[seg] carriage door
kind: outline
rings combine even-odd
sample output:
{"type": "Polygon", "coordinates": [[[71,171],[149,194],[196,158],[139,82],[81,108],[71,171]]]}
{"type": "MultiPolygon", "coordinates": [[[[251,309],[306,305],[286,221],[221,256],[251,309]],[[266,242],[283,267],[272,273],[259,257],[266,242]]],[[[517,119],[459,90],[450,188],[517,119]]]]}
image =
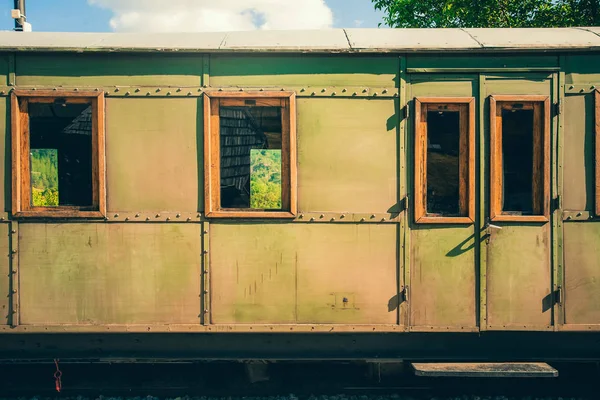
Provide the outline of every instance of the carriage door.
{"type": "Polygon", "coordinates": [[[481,285],[481,329],[496,330],[552,330],[553,297],[552,292],[553,275],[552,264],[552,200],[555,190],[551,180],[552,150],[554,126],[552,109],[554,80],[551,74],[523,74],[519,76],[486,76],[482,81],[486,102],[483,114],[486,128],[482,134],[484,157],[480,164],[484,173],[479,175],[484,189],[482,193],[486,200],[482,211],[481,285]]]}

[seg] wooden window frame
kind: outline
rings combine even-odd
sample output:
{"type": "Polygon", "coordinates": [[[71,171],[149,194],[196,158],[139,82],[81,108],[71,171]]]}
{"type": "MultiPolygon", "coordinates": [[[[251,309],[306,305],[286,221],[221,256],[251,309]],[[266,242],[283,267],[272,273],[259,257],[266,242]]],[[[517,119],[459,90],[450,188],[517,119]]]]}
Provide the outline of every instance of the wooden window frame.
{"type": "Polygon", "coordinates": [[[105,218],[106,214],[105,160],[104,93],[92,91],[42,90],[13,90],[11,94],[12,160],[12,213],[15,218],[89,218],[105,218]],[[67,104],[92,103],[92,206],[71,206],[37,207],[32,206],[30,197],[31,185],[29,158],[29,120],[28,107],[30,103],[53,103],[58,98],[65,99],[67,104]]]}
{"type": "Polygon", "coordinates": [[[594,94],[595,96],[595,121],[594,125],[595,154],[595,214],[600,217],[600,90],[596,89],[594,94]]]}
{"type": "Polygon", "coordinates": [[[490,100],[490,220],[496,222],[548,222],[550,218],[550,128],[551,121],[549,96],[539,95],[491,95],[490,100]],[[505,214],[502,210],[503,176],[502,171],[503,167],[502,144],[502,123],[501,110],[506,107],[507,103],[529,103],[526,107],[534,110],[534,164],[539,156],[539,148],[542,152],[541,162],[542,166],[541,170],[533,168],[533,181],[541,179],[541,191],[533,188],[532,195],[535,215],[525,215],[505,214]],[[541,195],[541,200],[535,200],[541,195]],[[536,213],[535,207],[539,208],[536,213]],[[541,139],[541,142],[535,138],[541,139]]]}
{"type": "Polygon", "coordinates": [[[414,217],[416,223],[443,224],[473,224],[475,219],[475,97],[418,97],[414,99],[415,107],[415,150],[414,154],[415,162],[414,180],[415,190],[414,202],[415,210],[414,217]],[[459,165],[459,194],[460,216],[449,216],[427,213],[427,113],[429,108],[443,106],[451,106],[443,109],[460,112],[460,131],[459,138],[460,142],[459,165]]]}
{"type": "Polygon", "coordinates": [[[255,91],[233,92],[210,91],[204,93],[204,170],[205,214],[207,218],[251,218],[274,219],[295,218],[297,214],[297,174],[296,123],[296,97],[295,92],[287,91],[255,91]],[[233,106],[245,106],[247,100],[255,100],[258,106],[282,107],[282,209],[273,211],[263,210],[220,208],[220,124],[219,109],[220,105],[233,106]]]}

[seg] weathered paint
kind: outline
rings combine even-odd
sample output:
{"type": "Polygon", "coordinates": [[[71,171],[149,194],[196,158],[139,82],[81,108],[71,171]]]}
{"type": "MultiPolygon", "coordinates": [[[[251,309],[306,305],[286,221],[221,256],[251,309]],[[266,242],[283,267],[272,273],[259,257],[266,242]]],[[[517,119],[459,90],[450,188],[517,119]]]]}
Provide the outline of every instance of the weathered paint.
{"type": "Polygon", "coordinates": [[[596,222],[565,222],[564,227],[564,289],[565,325],[580,325],[600,324],[600,224],[596,222]]]}
{"type": "MultiPolygon", "coordinates": [[[[410,237],[410,310],[409,323],[411,328],[426,327],[445,327],[457,330],[476,326],[476,302],[475,289],[476,278],[475,247],[479,245],[474,238],[474,225],[419,225],[414,223],[411,215],[409,224],[411,230],[410,237]]],[[[476,96],[477,86],[475,75],[458,77],[445,75],[421,74],[413,74],[409,76],[410,83],[409,90],[411,100],[417,97],[467,97],[476,96]]],[[[409,191],[413,192],[414,178],[413,157],[412,150],[414,146],[414,124],[411,123],[408,144],[409,152],[409,191]]]]}
{"type": "MultiPolygon", "coordinates": [[[[531,223],[497,223],[502,229],[489,228],[489,242],[485,247],[486,269],[485,279],[481,281],[486,291],[486,309],[487,329],[493,330],[516,329],[546,329],[551,323],[554,302],[551,294],[553,265],[551,259],[551,222],[543,224],[531,223]]],[[[552,83],[547,74],[497,74],[486,77],[485,86],[486,95],[545,95],[552,96],[552,83]]],[[[489,130],[489,112],[487,107],[484,117],[489,130]]],[[[484,220],[489,216],[484,214],[484,220]]],[[[490,190],[488,185],[486,193],[490,190]]]]}
{"type": "Polygon", "coordinates": [[[475,264],[474,249],[477,244],[473,232],[473,226],[458,227],[454,226],[421,226],[412,226],[411,237],[411,269],[410,292],[410,327],[431,326],[453,327],[457,330],[463,328],[476,326],[475,264]]]}
{"type": "Polygon", "coordinates": [[[600,55],[596,54],[588,54],[584,55],[567,55],[565,58],[565,65],[563,67],[566,73],[566,81],[567,87],[571,84],[586,84],[593,83],[600,84],[600,72],[598,69],[598,65],[600,65],[600,55]]]}
{"type": "Polygon", "coordinates": [[[398,211],[397,183],[397,122],[393,99],[298,99],[298,190],[299,202],[298,207],[300,212],[323,211],[382,213],[398,211]]]}
{"type": "Polygon", "coordinates": [[[397,324],[396,309],[398,305],[396,251],[396,228],[392,225],[349,225],[261,224],[221,224],[215,223],[210,226],[211,322],[216,324],[239,323],[307,324],[313,323],[360,324],[397,324]]]}
{"type": "Polygon", "coordinates": [[[155,54],[149,55],[81,54],[44,55],[19,53],[16,58],[17,85],[22,86],[44,85],[49,86],[81,86],[90,87],[106,85],[128,86],[145,85],[196,86],[201,84],[202,70],[202,56],[167,55],[155,54]]]}
{"type": "Polygon", "coordinates": [[[592,211],[594,207],[595,172],[594,167],[594,131],[593,127],[594,121],[594,98],[592,93],[578,95],[565,95],[564,106],[564,199],[563,208],[567,210],[582,211],[592,211]]]}
{"type": "Polygon", "coordinates": [[[106,147],[107,169],[107,206],[110,211],[165,211],[190,212],[203,210],[203,185],[202,119],[202,107],[200,99],[146,99],[108,98],[106,102],[106,147]]]}
{"type": "Polygon", "coordinates": [[[10,260],[11,256],[10,245],[10,223],[0,223],[0,325],[6,325],[10,323],[10,316],[11,312],[10,303],[10,291],[11,287],[10,283],[11,279],[11,265],[10,260]]]}
{"type": "Polygon", "coordinates": [[[68,223],[62,224],[24,223],[19,225],[20,316],[22,325],[54,324],[178,324],[199,322],[200,292],[200,224],[130,224],[68,223]]]}
{"type": "Polygon", "coordinates": [[[314,86],[369,86],[393,88],[397,86],[397,77],[399,66],[399,58],[394,56],[376,57],[313,56],[305,55],[301,57],[293,56],[250,56],[210,55],[210,82],[212,87],[239,86],[261,87],[278,86],[297,86],[301,85],[314,86]]]}
{"type": "Polygon", "coordinates": [[[558,67],[558,56],[517,56],[511,55],[483,56],[474,57],[471,55],[458,56],[436,55],[416,55],[407,57],[407,68],[454,68],[458,69],[465,68],[496,69],[499,68],[533,68],[558,67]]]}
{"type": "Polygon", "coordinates": [[[490,229],[489,243],[487,247],[487,278],[486,282],[487,296],[487,315],[488,329],[501,330],[505,328],[529,328],[533,330],[541,326],[550,325],[553,306],[553,297],[551,293],[551,276],[552,266],[550,258],[550,224],[531,224],[527,225],[512,223],[502,223],[502,229],[490,229]]]}

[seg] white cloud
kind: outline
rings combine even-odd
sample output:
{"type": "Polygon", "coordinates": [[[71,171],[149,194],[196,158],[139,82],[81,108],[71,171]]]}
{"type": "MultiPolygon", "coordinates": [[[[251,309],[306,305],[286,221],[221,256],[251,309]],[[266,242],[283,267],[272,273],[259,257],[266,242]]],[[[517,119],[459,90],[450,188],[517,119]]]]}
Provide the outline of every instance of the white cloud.
{"type": "Polygon", "coordinates": [[[92,5],[111,10],[114,15],[109,22],[113,31],[130,32],[188,32],[211,31],[240,31],[258,29],[310,29],[331,28],[333,21],[332,10],[325,4],[325,0],[87,0],[92,5]]]}

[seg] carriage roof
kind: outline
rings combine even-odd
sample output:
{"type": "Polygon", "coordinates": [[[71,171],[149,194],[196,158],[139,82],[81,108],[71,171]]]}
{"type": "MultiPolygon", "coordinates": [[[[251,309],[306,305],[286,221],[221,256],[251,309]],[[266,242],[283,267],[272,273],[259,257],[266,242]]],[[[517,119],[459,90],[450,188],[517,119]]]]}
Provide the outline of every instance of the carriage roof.
{"type": "Polygon", "coordinates": [[[539,51],[600,51],[600,27],[583,27],[579,28],[534,28],[412,29],[340,29],[285,31],[271,31],[263,30],[239,32],[177,33],[61,33],[39,32],[0,32],[0,51],[56,51],[79,52],[179,52],[183,53],[206,52],[267,52],[364,53],[413,52],[466,52],[539,51]]]}

